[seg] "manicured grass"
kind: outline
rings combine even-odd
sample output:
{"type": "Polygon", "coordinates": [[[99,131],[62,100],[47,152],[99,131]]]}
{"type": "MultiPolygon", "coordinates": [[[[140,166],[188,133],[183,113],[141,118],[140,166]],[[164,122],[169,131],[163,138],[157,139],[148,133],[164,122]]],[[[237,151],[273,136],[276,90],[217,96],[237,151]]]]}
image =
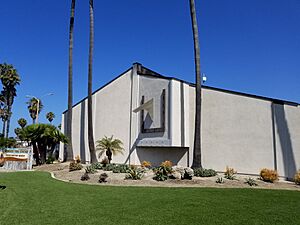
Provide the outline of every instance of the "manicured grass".
{"type": "Polygon", "coordinates": [[[300,224],[300,192],[294,191],[263,190],[253,189],[181,188],[123,187],[95,186],[65,183],[52,179],[48,173],[42,172],[20,172],[16,173],[0,173],[0,184],[8,187],[4,190],[0,190],[0,224],[35,224],[39,225],[46,224],[60,224],[64,225],[71,224],[111,224],[115,225],[120,224],[150,224],[154,225],[165,224],[171,225],[178,224],[186,224],[190,225],[201,224],[211,225],[216,224],[236,224],[240,225],[253,224],[290,224],[300,224]]]}

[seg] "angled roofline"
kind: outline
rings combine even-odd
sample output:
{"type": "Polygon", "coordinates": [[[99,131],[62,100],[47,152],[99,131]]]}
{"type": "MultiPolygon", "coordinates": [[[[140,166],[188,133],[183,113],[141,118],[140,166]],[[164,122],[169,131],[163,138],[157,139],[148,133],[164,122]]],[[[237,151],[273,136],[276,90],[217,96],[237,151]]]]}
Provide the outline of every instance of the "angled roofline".
{"type": "MultiPolygon", "coordinates": [[[[133,67],[130,67],[130,68],[120,74],[112,80],[100,87],[94,91],[92,92],[92,96],[93,95],[110,84],[125,74],[130,71],[133,67]]],[[[87,99],[89,97],[86,97],[82,99],[73,105],[72,108],[76,107],[78,105],[87,99]]],[[[66,113],[69,110],[65,110],[62,114],[66,113]]]]}
{"type": "MultiPolygon", "coordinates": [[[[169,76],[166,76],[156,72],[148,68],[137,62],[135,62],[132,67],[129,68],[125,71],[120,74],[112,80],[107,83],[94,91],[92,94],[93,95],[97,92],[104,88],[122,76],[131,70],[132,70],[135,65],[137,66],[137,73],[138,75],[154,77],[163,79],[174,80],[184,83],[192,87],[195,87],[195,84],[184,80],[169,76]]],[[[224,92],[225,93],[233,94],[248,97],[253,98],[270,101],[277,104],[284,104],[294,106],[299,106],[300,104],[299,103],[285,100],[278,99],[252,94],[235,91],[219,88],[203,85],[201,86],[205,89],[224,92]]],[[[85,97],[72,106],[72,108],[73,108],[81,103],[87,99],[87,97],[85,97]]],[[[66,109],[62,114],[66,113],[67,111],[66,109]]]]}
{"type": "MultiPolygon", "coordinates": [[[[258,95],[241,92],[235,91],[219,88],[203,85],[201,86],[205,89],[211,90],[224,92],[225,93],[234,94],[247,97],[270,101],[277,104],[284,104],[293,106],[297,106],[300,105],[299,103],[285,100],[267,97],[258,95]]],[[[171,80],[175,80],[181,82],[182,82],[192,87],[195,87],[195,84],[184,80],[173,77],[162,75],[145,67],[140,64],[142,68],[142,70],[138,71],[140,70],[137,71],[139,75],[156,77],[159,78],[171,80]]]]}

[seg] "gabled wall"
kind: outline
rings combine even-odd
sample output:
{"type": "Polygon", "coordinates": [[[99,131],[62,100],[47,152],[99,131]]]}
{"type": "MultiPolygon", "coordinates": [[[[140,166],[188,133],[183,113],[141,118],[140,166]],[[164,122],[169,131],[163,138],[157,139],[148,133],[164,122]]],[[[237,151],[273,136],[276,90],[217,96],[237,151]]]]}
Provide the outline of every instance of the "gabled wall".
{"type": "MultiPolygon", "coordinates": [[[[120,163],[124,163],[124,157],[129,155],[130,115],[131,83],[132,70],[130,70],[109,84],[94,93],[92,97],[93,105],[93,116],[94,140],[96,141],[104,137],[105,135],[110,137],[111,135],[123,141],[124,146],[124,155],[113,156],[114,162],[120,163]]],[[[80,156],[83,162],[90,162],[90,157],[88,145],[87,130],[87,98],[73,107],[72,128],[72,140],[74,157],[78,155],[80,156]]],[[[66,129],[65,128],[64,120],[65,122],[66,113],[64,113],[62,119],[62,130],[66,129]]],[[[60,154],[60,158],[63,159],[63,145],[61,145],[60,154]]]]}

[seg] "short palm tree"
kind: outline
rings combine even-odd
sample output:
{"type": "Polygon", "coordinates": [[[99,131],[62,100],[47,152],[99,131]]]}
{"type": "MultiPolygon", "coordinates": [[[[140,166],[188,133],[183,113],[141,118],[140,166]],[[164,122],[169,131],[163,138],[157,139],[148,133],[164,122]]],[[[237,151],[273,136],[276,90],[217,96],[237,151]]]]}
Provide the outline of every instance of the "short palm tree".
{"type": "Polygon", "coordinates": [[[109,163],[111,163],[112,157],[112,155],[115,155],[119,153],[123,154],[123,152],[124,150],[122,141],[118,139],[114,139],[113,136],[109,137],[105,136],[105,137],[97,141],[97,150],[101,150],[100,151],[99,157],[100,156],[105,152],[107,157],[109,161],[109,163]]]}
{"type": "Polygon", "coordinates": [[[48,112],[46,115],[47,120],[51,123],[55,117],[55,114],[52,112],[48,112]]]}
{"type": "Polygon", "coordinates": [[[41,111],[43,107],[43,105],[41,101],[42,100],[39,100],[35,98],[31,98],[27,103],[29,112],[30,115],[33,120],[33,123],[34,125],[37,117],[37,113],[38,115],[41,111]]]}
{"type": "Polygon", "coordinates": [[[18,123],[22,129],[23,128],[27,125],[27,120],[23,118],[20,118],[18,121],[18,123]]]}

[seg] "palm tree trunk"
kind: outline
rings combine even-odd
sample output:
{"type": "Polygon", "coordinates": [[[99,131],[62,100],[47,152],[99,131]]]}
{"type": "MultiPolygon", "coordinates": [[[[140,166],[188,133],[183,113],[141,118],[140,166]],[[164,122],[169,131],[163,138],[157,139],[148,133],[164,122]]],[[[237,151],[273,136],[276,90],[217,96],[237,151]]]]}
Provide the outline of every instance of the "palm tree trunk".
{"type": "Polygon", "coordinates": [[[75,0],[72,0],[71,7],[70,23],[69,32],[69,58],[68,79],[68,109],[67,114],[66,135],[68,138],[69,142],[66,149],[66,160],[68,161],[73,160],[74,156],[73,157],[72,140],[72,115],[73,95],[73,35],[74,25],[75,5],[75,0]]]}
{"type": "Polygon", "coordinates": [[[201,157],[201,83],[200,62],[200,50],[198,32],[197,20],[196,15],[195,4],[194,0],[190,0],[190,13],[192,21],[193,35],[194,47],[194,51],[196,79],[196,97],[195,118],[195,124],[194,141],[193,162],[192,167],[195,168],[202,168],[201,157]]]}
{"type": "Polygon", "coordinates": [[[93,130],[92,109],[92,68],[93,58],[94,38],[94,19],[93,10],[94,12],[93,5],[93,0],[89,1],[90,26],[90,30],[89,49],[89,57],[88,78],[88,140],[90,153],[90,157],[91,163],[93,163],[97,161],[96,155],[95,152],[95,147],[94,143],[93,130]]]}
{"type": "Polygon", "coordinates": [[[3,120],[3,124],[2,133],[3,137],[5,137],[6,125],[6,120],[3,120]]]}
{"type": "Polygon", "coordinates": [[[9,134],[10,125],[11,113],[11,105],[8,105],[8,114],[6,128],[6,133],[5,137],[8,138],[9,134]]]}

